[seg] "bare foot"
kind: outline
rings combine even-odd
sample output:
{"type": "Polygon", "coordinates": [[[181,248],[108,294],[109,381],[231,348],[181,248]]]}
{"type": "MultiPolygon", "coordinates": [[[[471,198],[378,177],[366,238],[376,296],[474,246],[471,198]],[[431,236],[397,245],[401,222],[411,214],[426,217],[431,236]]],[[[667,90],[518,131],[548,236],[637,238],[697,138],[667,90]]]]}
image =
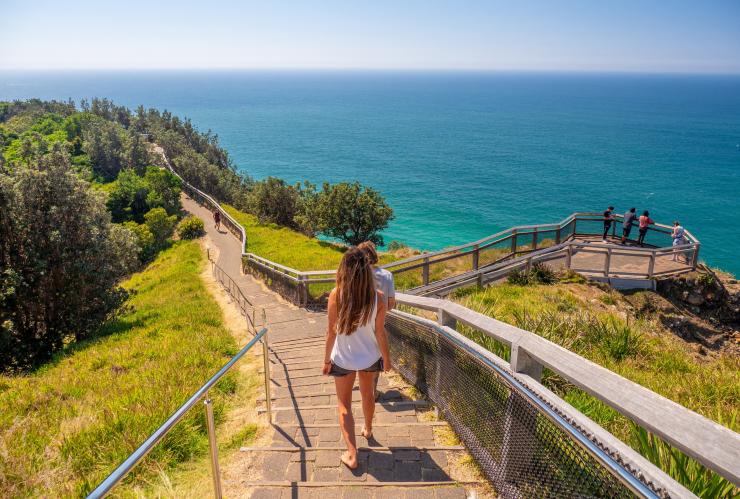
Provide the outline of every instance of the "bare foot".
{"type": "Polygon", "coordinates": [[[361,435],[368,440],[372,439],[372,430],[368,430],[368,429],[363,427],[362,432],[361,430],[361,435]]]}
{"type": "Polygon", "coordinates": [[[350,470],[354,470],[358,468],[358,463],[356,454],[353,456],[351,456],[348,450],[341,455],[341,460],[343,464],[347,466],[350,470]]]}

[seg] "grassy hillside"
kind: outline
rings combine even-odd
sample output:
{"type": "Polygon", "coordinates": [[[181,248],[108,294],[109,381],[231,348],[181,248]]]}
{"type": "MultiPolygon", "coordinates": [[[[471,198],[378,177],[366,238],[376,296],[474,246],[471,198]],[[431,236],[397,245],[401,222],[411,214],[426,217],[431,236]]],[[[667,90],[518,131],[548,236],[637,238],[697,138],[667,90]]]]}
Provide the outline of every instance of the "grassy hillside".
{"type": "MultiPolygon", "coordinates": [[[[224,204],[224,209],[242,225],[246,230],[248,238],[248,251],[273,261],[302,271],[315,270],[328,270],[337,268],[344,252],[344,246],[337,244],[309,237],[301,233],[288,228],[269,223],[263,224],[253,215],[242,212],[231,206],[224,204]]],[[[380,255],[382,264],[393,261],[394,257],[391,253],[384,253],[380,255]]]]}
{"type": "MultiPolygon", "coordinates": [[[[641,300],[640,294],[627,296],[583,283],[574,282],[551,285],[515,285],[507,283],[483,289],[468,289],[457,292],[453,299],[466,307],[538,334],[674,401],[736,431],[740,430],[740,358],[729,354],[709,352],[702,353],[664,328],[655,315],[640,315],[632,304],[641,300]]],[[[702,468],[678,455],[670,456],[663,445],[647,441],[645,433],[634,427],[629,420],[599,401],[545,369],[544,383],[567,401],[618,437],[649,457],[700,496],[718,497],[712,486],[731,491],[732,486],[704,472],[702,468]]],[[[504,358],[509,359],[508,348],[470,329],[462,328],[464,333],[504,358]]]]}
{"type": "MultiPolygon", "coordinates": [[[[83,494],[105,477],[236,351],[235,341],[222,324],[221,311],[198,278],[205,260],[197,242],[180,242],[161,254],[146,270],[134,275],[124,286],[134,292],[125,311],[105,327],[95,339],[76,344],[62,352],[42,368],[25,376],[1,376],[0,381],[0,486],[4,496],[74,496],[83,494]]],[[[141,467],[143,471],[164,468],[201,454],[207,447],[202,411],[196,411],[162,442],[141,467]]],[[[215,396],[219,398],[236,389],[234,378],[221,382],[215,396]]]]}

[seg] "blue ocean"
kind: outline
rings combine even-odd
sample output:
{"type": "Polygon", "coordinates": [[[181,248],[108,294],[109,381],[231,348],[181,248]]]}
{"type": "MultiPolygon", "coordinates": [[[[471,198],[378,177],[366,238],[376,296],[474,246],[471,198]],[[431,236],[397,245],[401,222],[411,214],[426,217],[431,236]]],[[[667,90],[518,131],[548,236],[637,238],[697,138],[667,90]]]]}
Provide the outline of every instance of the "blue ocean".
{"type": "Polygon", "coordinates": [[[573,211],[601,211],[611,203],[622,213],[632,206],[649,210],[657,221],[679,220],[702,241],[701,257],[709,264],[740,274],[740,104],[740,76],[438,72],[288,72],[243,71],[237,72],[130,72],[0,73],[0,100],[36,97],[50,99],[108,97],[123,105],[154,107],[189,117],[200,130],[213,129],[239,169],[257,179],[275,175],[293,182],[306,179],[316,183],[358,180],[383,192],[397,215],[384,234],[386,241],[397,240],[418,248],[435,249],[473,240],[513,225],[559,221],[573,211]]]}

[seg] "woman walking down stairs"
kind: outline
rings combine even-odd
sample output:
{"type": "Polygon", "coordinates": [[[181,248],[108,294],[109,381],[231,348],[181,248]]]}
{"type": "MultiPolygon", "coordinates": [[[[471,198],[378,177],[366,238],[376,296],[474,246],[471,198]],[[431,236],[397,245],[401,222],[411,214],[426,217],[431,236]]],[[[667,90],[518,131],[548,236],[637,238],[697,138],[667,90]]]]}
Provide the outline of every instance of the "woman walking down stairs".
{"type": "MultiPolygon", "coordinates": [[[[266,289],[254,277],[240,273],[241,248],[238,240],[230,232],[216,230],[211,223],[206,228],[211,244],[218,247],[218,263],[235,281],[245,295],[266,309],[270,349],[272,420],[269,430],[269,445],[240,449],[246,456],[243,476],[250,479],[236,479],[233,472],[224,480],[224,487],[232,495],[248,497],[328,497],[397,498],[412,497],[449,498],[484,497],[490,494],[490,487],[477,473],[464,447],[459,444],[447,423],[436,420],[435,413],[426,401],[413,397],[414,391],[396,374],[384,372],[379,382],[380,396],[376,405],[372,436],[369,440],[359,435],[363,425],[358,386],[353,387],[353,395],[358,451],[358,466],[354,471],[341,464],[340,457],[345,448],[337,421],[337,403],[333,378],[321,374],[327,323],[326,314],[313,312],[288,304],[276,294],[266,289]]],[[[183,197],[183,208],[203,219],[210,217],[210,212],[190,198],[183,197]]],[[[266,402],[263,394],[259,399],[259,413],[266,413],[266,402]]]]}

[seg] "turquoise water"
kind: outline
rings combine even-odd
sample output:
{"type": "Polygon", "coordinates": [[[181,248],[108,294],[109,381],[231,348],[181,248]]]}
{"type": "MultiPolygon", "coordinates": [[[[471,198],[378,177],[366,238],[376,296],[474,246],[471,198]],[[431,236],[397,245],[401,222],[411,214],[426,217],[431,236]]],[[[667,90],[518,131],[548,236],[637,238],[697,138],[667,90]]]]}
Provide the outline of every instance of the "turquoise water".
{"type": "Polygon", "coordinates": [[[649,210],[658,221],[678,219],[703,242],[702,257],[711,264],[740,274],[738,223],[740,219],[740,76],[706,76],[595,74],[321,72],[113,73],[0,73],[0,99],[109,97],[122,104],[152,106],[190,117],[199,128],[215,130],[239,169],[259,179],[272,174],[293,181],[307,179],[317,183],[356,180],[381,190],[395,210],[396,218],[384,234],[387,241],[398,240],[419,248],[434,249],[479,238],[511,225],[558,221],[573,211],[602,210],[611,203],[622,213],[631,206],[649,210]]]}

